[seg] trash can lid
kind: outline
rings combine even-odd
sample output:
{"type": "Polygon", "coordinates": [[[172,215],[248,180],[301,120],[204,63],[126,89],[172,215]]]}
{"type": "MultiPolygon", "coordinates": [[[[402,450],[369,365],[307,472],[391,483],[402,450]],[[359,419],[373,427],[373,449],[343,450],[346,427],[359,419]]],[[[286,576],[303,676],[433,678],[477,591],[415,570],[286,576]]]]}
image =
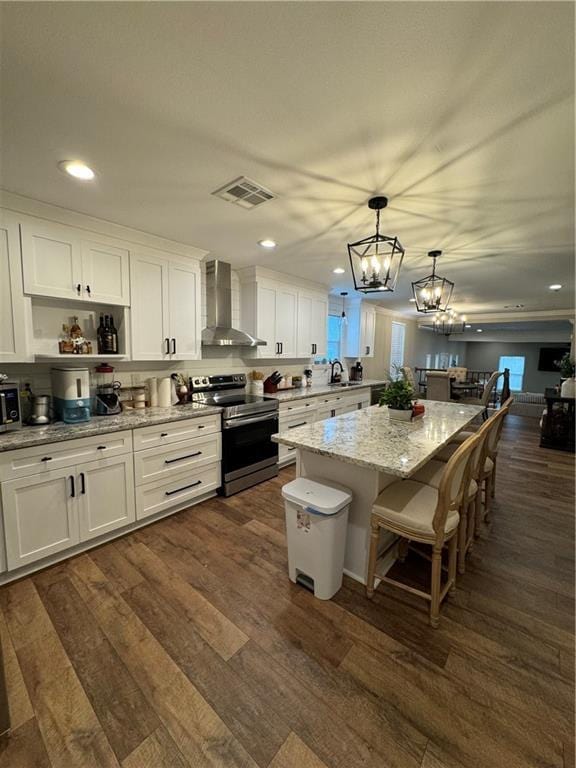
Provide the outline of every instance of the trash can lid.
{"type": "Polygon", "coordinates": [[[283,486],[282,495],[286,499],[304,507],[310,507],[325,515],[334,515],[352,501],[352,495],[348,490],[321,483],[301,476],[283,486]]]}

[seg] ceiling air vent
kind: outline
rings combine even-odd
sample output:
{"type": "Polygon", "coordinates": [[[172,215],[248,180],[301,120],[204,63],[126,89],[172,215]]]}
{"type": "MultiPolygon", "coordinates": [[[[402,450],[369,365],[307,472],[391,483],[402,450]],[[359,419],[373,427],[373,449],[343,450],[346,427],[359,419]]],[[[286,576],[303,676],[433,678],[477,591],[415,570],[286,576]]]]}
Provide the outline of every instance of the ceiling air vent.
{"type": "Polygon", "coordinates": [[[275,195],[261,185],[245,177],[240,177],[216,190],[212,194],[222,199],[238,205],[246,209],[252,209],[266,202],[274,199],[275,195]]]}

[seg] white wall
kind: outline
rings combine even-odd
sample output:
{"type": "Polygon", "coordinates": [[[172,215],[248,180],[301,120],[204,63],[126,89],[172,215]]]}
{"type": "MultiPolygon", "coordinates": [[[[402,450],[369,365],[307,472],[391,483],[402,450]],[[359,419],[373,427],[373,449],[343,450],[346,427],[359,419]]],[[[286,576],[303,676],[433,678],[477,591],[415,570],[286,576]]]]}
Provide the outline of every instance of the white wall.
{"type": "Polygon", "coordinates": [[[406,365],[414,367],[415,340],[417,329],[416,322],[402,315],[376,309],[375,352],[374,357],[362,359],[365,378],[380,379],[389,378],[390,368],[391,335],[392,329],[392,321],[400,322],[405,325],[405,340],[404,361],[406,365]]]}

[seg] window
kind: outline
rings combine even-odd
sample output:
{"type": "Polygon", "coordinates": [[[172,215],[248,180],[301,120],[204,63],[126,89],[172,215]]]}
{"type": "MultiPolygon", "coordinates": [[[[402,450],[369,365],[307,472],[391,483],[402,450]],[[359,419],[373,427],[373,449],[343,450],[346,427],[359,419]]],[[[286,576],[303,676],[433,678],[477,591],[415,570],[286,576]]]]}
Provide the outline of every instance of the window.
{"type": "Polygon", "coordinates": [[[328,315],[327,342],[327,356],[329,360],[340,359],[341,328],[341,317],[338,315],[328,315]]]}
{"type": "Polygon", "coordinates": [[[511,391],[518,392],[522,391],[523,387],[523,380],[525,365],[525,356],[501,356],[499,359],[498,371],[502,371],[507,367],[510,371],[510,379],[509,383],[511,391]]]}
{"type": "Polygon", "coordinates": [[[390,367],[390,373],[394,378],[397,374],[397,368],[403,366],[404,360],[405,328],[405,324],[392,321],[391,342],[390,367]]]}

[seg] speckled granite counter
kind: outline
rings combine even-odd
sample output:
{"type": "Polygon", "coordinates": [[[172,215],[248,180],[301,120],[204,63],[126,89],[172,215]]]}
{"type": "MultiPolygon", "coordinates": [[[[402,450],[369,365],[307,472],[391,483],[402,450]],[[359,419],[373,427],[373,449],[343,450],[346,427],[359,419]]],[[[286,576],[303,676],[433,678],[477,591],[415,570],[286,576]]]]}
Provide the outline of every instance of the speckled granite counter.
{"type": "Polygon", "coordinates": [[[377,380],[365,379],[360,383],[349,386],[326,385],[307,387],[303,387],[299,389],[293,389],[285,391],[281,390],[274,394],[267,394],[266,397],[273,397],[279,400],[279,402],[285,402],[305,398],[337,393],[344,394],[367,388],[374,386],[385,384],[386,382],[382,380],[377,380]]]}
{"type": "Polygon", "coordinates": [[[56,422],[44,427],[23,427],[22,429],[0,434],[0,452],[44,444],[58,442],[101,434],[133,429],[174,421],[178,421],[222,412],[221,408],[190,403],[185,405],[166,408],[150,408],[129,410],[115,416],[93,416],[91,421],[75,425],[56,422]]]}
{"type": "Polygon", "coordinates": [[[426,413],[423,419],[413,422],[403,422],[391,420],[387,408],[375,406],[319,422],[296,428],[272,437],[276,442],[403,478],[408,478],[477,416],[483,409],[479,406],[431,401],[424,401],[426,413]]]}

